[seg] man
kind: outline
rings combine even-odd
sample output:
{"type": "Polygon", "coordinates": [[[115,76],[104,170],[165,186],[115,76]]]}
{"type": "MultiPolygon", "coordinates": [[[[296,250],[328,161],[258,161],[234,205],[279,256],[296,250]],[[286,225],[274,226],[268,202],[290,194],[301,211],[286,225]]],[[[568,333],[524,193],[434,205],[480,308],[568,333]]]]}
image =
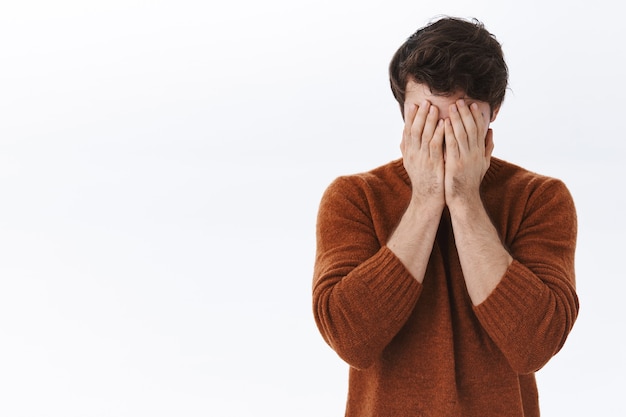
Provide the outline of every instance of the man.
{"type": "Polygon", "coordinates": [[[538,397],[534,373],[562,348],[578,314],[578,301],[575,290],[574,257],[577,225],[573,201],[562,181],[542,176],[491,156],[494,142],[490,123],[496,118],[505,95],[508,73],[500,45],[480,22],[444,17],[415,32],[397,51],[390,64],[391,88],[401,108],[405,124],[401,144],[402,158],[363,174],[337,178],[327,189],[320,204],[317,227],[317,251],[314,274],[313,299],[315,319],[324,339],[350,366],[346,416],[539,417],[538,397]]]}

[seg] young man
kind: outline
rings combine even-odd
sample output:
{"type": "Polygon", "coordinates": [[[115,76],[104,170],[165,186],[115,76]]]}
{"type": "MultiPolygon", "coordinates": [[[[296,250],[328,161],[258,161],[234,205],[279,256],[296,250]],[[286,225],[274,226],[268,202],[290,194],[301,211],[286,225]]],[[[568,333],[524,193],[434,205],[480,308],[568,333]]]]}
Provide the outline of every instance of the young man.
{"type": "Polygon", "coordinates": [[[505,95],[508,73],[499,42],[478,22],[445,17],[417,31],[398,49],[390,65],[391,88],[401,107],[405,125],[401,144],[402,158],[363,174],[337,178],[327,189],[320,204],[317,227],[317,251],[314,274],[313,297],[315,319],[325,341],[351,366],[346,416],[527,417],[540,416],[534,373],[561,349],[576,319],[578,308],[574,275],[574,258],[577,224],[573,201],[562,181],[542,176],[491,156],[494,141],[490,123],[496,118],[505,95]]]}

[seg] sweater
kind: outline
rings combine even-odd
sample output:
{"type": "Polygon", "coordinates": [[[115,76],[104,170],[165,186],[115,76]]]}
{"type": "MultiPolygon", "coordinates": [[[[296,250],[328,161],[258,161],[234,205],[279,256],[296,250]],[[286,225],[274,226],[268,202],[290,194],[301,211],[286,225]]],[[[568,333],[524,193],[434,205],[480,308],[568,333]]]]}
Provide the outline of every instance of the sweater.
{"type": "Polygon", "coordinates": [[[324,339],[350,367],[346,416],[518,417],[539,417],[538,393],[534,373],[561,349],[577,317],[579,305],[575,289],[574,260],[577,229],[576,213],[572,197],[562,181],[534,173],[493,157],[479,189],[483,203],[506,248],[514,259],[497,286],[481,304],[474,306],[468,295],[455,244],[449,212],[444,209],[422,284],[415,280],[386,244],[407,208],[411,194],[410,179],[400,159],[365,173],[339,177],[324,192],[318,212],[316,235],[317,246],[313,282],[313,309],[316,323],[324,339]]]}

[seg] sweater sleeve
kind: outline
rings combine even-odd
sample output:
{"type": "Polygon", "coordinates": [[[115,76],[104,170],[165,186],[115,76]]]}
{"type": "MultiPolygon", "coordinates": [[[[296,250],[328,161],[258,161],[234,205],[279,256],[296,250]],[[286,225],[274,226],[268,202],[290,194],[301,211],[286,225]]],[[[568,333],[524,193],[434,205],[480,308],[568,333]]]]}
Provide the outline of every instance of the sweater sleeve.
{"type": "Polygon", "coordinates": [[[365,195],[353,178],[343,177],[332,183],[322,197],[317,219],[317,249],[313,285],[313,306],[316,323],[326,342],[351,366],[362,369],[367,368],[382,352],[408,319],[421,292],[421,285],[413,278],[394,254],[378,240],[365,195]]]}
{"type": "Polygon", "coordinates": [[[514,259],[499,284],[485,301],[474,308],[478,319],[508,360],[513,369],[522,374],[533,372],[544,366],[562,347],[577,317],[579,306],[575,288],[574,259],[577,229],[577,222],[574,204],[568,190],[562,182],[552,179],[539,186],[529,197],[519,229],[509,244],[509,249],[514,259]]]}

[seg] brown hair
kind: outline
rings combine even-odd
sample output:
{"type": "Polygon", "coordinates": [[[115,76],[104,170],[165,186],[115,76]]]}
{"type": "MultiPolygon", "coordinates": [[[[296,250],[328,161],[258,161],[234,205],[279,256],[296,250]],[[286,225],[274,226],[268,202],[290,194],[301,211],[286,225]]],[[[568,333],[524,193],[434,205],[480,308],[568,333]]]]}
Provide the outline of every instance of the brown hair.
{"type": "Polygon", "coordinates": [[[492,34],[487,31],[482,23],[477,20],[468,21],[451,17],[446,17],[429,24],[420,29],[407,39],[392,58],[389,69],[391,89],[403,112],[407,82],[411,79],[416,82],[427,85],[434,94],[446,95],[461,91],[471,98],[489,103],[492,112],[500,106],[504,99],[508,81],[508,69],[503,56],[501,46],[492,34]]]}

